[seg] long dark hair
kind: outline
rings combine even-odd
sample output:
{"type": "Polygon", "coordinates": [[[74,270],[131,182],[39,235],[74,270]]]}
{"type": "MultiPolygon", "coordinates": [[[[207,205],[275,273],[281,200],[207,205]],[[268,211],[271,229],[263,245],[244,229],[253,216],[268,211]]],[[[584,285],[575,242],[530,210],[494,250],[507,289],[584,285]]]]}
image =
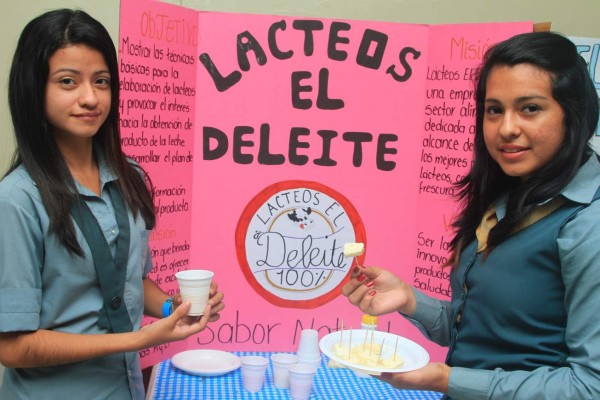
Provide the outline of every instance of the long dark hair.
{"type": "Polygon", "coordinates": [[[506,216],[489,232],[488,249],[492,249],[508,237],[523,218],[536,204],[555,196],[572,180],[578,169],[592,153],[589,142],[597,126],[599,109],[597,93],[589,75],[586,63],[578,53],[575,45],[562,35],[550,32],[535,32],[517,35],[494,46],[486,52],[475,83],[476,117],[476,130],[474,142],[474,161],[469,174],[457,184],[457,196],[464,206],[454,224],[456,233],[451,243],[453,254],[452,260],[456,263],[461,246],[475,239],[475,231],[488,207],[503,193],[508,193],[506,216]],[[564,112],[564,127],[566,132],[564,141],[554,159],[534,173],[525,181],[506,175],[488,153],[483,136],[484,105],[487,80],[491,70],[497,66],[514,66],[518,64],[529,64],[550,73],[552,85],[552,94],[564,112]]]}
{"type": "Polygon", "coordinates": [[[18,42],[12,64],[9,81],[9,105],[15,132],[17,147],[8,174],[22,163],[37,186],[50,220],[50,231],[58,236],[60,242],[70,251],[79,255],[84,255],[76,239],[74,228],[70,216],[70,209],[77,196],[74,181],[51,132],[45,116],[45,90],[49,72],[49,58],[59,49],[71,44],[82,44],[101,52],[111,74],[111,107],[106,120],[94,137],[94,147],[102,152],[107,163],[118,177],[118,186],[126,203],[135,215],[141,214],[148,228],[153,228],[156,221],[150,182],[146,174],[129,163],[121,149],[119,127],[119,80],[117,56],[111,37],[103,25],[81,10],[58,9],[41,15],[29,22],[24,29],[18,42]]]}

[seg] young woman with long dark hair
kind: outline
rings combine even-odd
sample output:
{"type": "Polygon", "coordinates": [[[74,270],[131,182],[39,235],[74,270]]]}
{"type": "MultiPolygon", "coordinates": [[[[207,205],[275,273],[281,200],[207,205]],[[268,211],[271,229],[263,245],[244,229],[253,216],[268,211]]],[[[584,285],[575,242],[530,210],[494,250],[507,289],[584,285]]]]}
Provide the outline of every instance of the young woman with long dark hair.
{"type": "Polygon", "coordinates": [[[0,399],[143,399],[144,394],[138,350],[185,338],[204,329],[209,321],[218,320],[224,295],[212,285],[209,303],[201,319],[187,317],[190,303],[182,304],[169,314],[169,298],[147,275],[152,267],[148,244],[149,234],[156,221],[149,180],[143,170],[124,155],[120,145],[119,122],[119,78],[116,52],[110,36],[101,24],[84,12],[62,9],[46,13],[32,20],[22,31],[14,57],[9,80],[9,103],[16,137],[17,149],[11,168],[0,184],[0,362],[7,367],[0,390],[0,399]],[[143,313],[160,319],[140,329],[143,313]]]}
{"type": "Polygon", "coordinates": [[[598,122],[598,97],[584,62],[573,43],[561,35],[549,31],[518,35],[496,45],[486,53],[476,83],[476,126],[474,160],[470,173],[457,185],[462,208],[454,224],[451,261],[451,301],[440,301],[412,288],[388,271],[377,267],[363,267],[343,289],[344,294],[365,313],[377,315],[398,311],[408,318],[431,340],[448,348],[446,363],[430,363],[419,370],[396,374],[382,374],[381,379],[397,387],[436,390],[453,399],[600,399],[600,324],[596,322],[600,290],[600,160],[589,144],[598,122]]]}

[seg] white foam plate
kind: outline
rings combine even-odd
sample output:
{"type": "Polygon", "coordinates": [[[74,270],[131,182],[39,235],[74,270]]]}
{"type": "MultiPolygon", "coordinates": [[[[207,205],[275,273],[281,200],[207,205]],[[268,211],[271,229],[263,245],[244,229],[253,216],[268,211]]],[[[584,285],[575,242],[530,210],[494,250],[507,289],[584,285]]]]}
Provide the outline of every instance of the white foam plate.
{"type": "Polygon", "coordinates": [[[239,357],[226,351],[198,349],[199,350],[190,350],[178,353],[171,358],[172,365],[189,374],[200,376],[217,376],[225,374],[239,368],[241,364],[239,357]]]}
{"type": "Polygon", "coordinates": [[[412,371],[424,367],[429,361],[429,355],[423,347],[416,343],[406,338],[386,332],[361,329],[359,330],[346,330],[334,332],[325,336],[320,340],[319,345],[322,352],[337,363],[349,368],[357,372],[372,375],[379,375],[383,372],[391,372],[391,373],[412,371]],[[365,337],[369,345],[373,334],[373,344],[379,345],[384,343],[384,347],[381,356],[382,360],[387,359],[394,356],[394,351],[396,351],[396,356],[404,358],[404,364],[397,368],[390,369],[382,365],[375,367],[367,366],[351,362],[339,356],[334,353],[334,345],[341,343],[344,346],[349,346],[354,347],[365,343],[365,337]]]}

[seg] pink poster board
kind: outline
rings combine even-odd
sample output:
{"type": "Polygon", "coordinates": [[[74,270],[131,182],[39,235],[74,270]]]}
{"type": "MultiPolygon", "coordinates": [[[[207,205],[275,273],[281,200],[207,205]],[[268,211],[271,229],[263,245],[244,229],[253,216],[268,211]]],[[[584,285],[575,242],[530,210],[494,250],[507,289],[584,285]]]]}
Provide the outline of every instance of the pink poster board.
{"type": "MultiPolygon", "coordinates": [[[[410,254],[417,195],[414,189],[418,174],[418,155],[413,149],[419,145],[419,119],[413,118],[422,111],[422,97],[412,95],[424,91],[427,39],[427,26],[234,14],[200,13],[200,25],[209,33],[199,45],[201,54],[207,54],[223,74],[239,70],[236,42],[239,36],[250,36],[265,49],[266,61],[262,66],[250,52],[250,67],[236,84],[221,93],[205,69],[199,68],[198,83],[205,95],[198,99],[198,123],[204,137],[217,128],[235,142],[236,129],[250,131],[241,138],[251,144],[242,148],[249,164],[236,163],[232,150],[215,160],[199,159],[195,165],[195,197],[194,220],[204,220],[219,213],[218,222],[193,225],[193,238],[212,237],[210,247],[217,251],[198,251],[192,255],[194,265],[223,269],[221,285],[225,292],[234,294],[227,298],[228,313],[208,332],[199,335],[198,343],[230,349],[295,350],[301,328],[315,328],[323,335],[340,327],[343,319],[346,328],[360,326],[361,313],[340,296],[340,287],[347,279],[353,261],[342,256],[343,242],[366,242],[365,256],[360,260],[371,264],[395,266],[398,254],[410,254]],[[363,52],[382,58],[368,68],[358,63],[361,44],[370,40],[386,43],[363,52]],[[260,161],[260,150],[265,144],[267,126],[270,132],[268,152],[279,155],[276,165],[267,165],[269,160],[260,161]],[[279,60],[269,49],[269,33],[279,27],[271,44],[288,53],[289,58],[279,60]],[[386,71],[391,65],[404,76],[398,82],[386,71]],[[207,196],[203,188],[218,188],[224,196],[207,196]],[[333,32],[346,39],[335,46],[331,43],[333,32]],[[402,67],[399,60],[402,50],[408,54],[403,58],[411,72],[402,67]],[[324,91],[331,104],[318,98],[324,91]],[[307,90],[295,94],[298,85],[307,90]],[[306,32],[314,27],[310,40],[306,32]],[[305,144],[301,149],[295,141],[305,144]]],[[[196,154],[206,154],[205,139],[196,141],[196,154]]],[[[398,328],[401,320],[397,317],[392,323],[398,328]]]]}
{"type": "MultiPolygon", "coordinates": [[[[177,57],[178,65],[150,57],[136,61],[160,69],[177,68],[179,77],[155,77],[163,86],[172,80],[191,96],[155,93],[146,96],[189,105],[188,112],[179,108],[173,118],[190,123],[172,131],[186,144],[126,149],[131,155],[136,150],[161,154],[162,162],[147,166],[157,187],[169,188],[171,211],[159,217],[165,233],[152,242],[157,269],[152,274],[166,290],[177,290],[171,275],[178,269],[213,269],[227,305],[220,320],[186,342],[144,352],[142,362],[148,366],[185,348],[214,348],[232,350],[296,351],[300,331],[304,328],[318,329],[321,336],[335,330],[360,326],[361,313],[339,293],[355,262],[342,256],[342,243],[360,241],[367,245],[361,263],[388,267],[410,283],[442,299],[448,299],[447,270],[440,270],[437,262],[447,256],[448,227],[456,210],[448,195],[450,184],[437,175],[448,174],[451,180],[466,172],[470,161],[469,141],[473,115],[461,115],[461,107],[472,107],[472,98],[449,97],[452,90],[467,96],[472,87],[467,71],[478,63],[484,47],[514,34],[532,30],[532,23],[452,25],[438,26],[192,11],[158,2],[122,0],[120,48],[126,39],[139,41],[141,47],[159,48],[195,58],[177,57]],[[172,41],[142,34],[140,26],[147,14],[167,31],[171,21],[172,41]],[[172,151],[189,157],[174,163],[165,158],[172,151]],[[186,244],[187,252],[169,253],[172,243],[186,244]],[[458,79],[443,78],[449,70],[458,71],[458,79]],[[448,132],[450,125],[464,126],[464,132],[448,132]]],[[[434,360],[442,361],[446,351],[430,343],[409,323],[397,315],[379,317],[379,328],[405,336],[425,346],[434,360]]],[[[165,136],[170,130],[130,130],[132,135],[165,136]]],[[[135,55],[121,51],[121,60],[136,60],[135,55]]],[[[167,119],[167,115],[158,110],[151,114],[167,119]]],[[[140,92],[128,94],[135,99],[145,96],[140,92]]]]}
{"type": "MultiPolygon", "coordinates": [[[[174,295],[177,290],[174,273],[180,270],[190,268],[193,176],[196,100],[195,86],[198,32],[198,20],[196,11],[155,1],[122,1],[121,6],[119,49],[119,57],[121,90],[120,107],[122,144],[127,154],[138,162],[148,172],[154,186],[157,224],[150,237],[150,243],[154,266],[150,275],[168,294],[174,295]]],[[[151,365],[187,347],[186,342],[175,342],[140,351],[143,366],[151,365]]],[[[152,318],[145,318],[144,323],[152,323],[152,318]]]]}

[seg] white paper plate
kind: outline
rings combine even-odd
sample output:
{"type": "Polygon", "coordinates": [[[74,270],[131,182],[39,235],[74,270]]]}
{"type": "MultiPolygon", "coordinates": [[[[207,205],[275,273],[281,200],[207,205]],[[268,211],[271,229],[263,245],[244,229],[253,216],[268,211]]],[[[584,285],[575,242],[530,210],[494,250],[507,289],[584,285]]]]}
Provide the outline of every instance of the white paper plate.
{"type": "Polygon", "coordinates": [[[357,372],[364,373],[371,375],[379,375],[383,372],[406,372],[424,367],[429,361],[429,355],[423,347],[412,341],[403,337],[386,332],[361,329],[359,330],[346,330],[334,332],[325,336],[320,340],[319,345],[322,352],[337,363],[347,367],[357,372]],[[394,351],[396,348],[396,356],[404,358],[404,364],[397,368],[390,369],[383,366],[372,367],[359,364],[353,363],[339,356],[334,353],[334,346],[341,343],[342,346],[349,346],[354,347],[365,343],[365,335],[367,344],[371,344],[371,338],[374,333],[373,344],[381,345],[384,342],[384,348],[380,358],[384,360],[394,356],[394,351]]]}
{"type": "Polygon", "coordinates": [[[200,349],[185,351],[174,355],[171,359],[172,365],[190,374],[200,376],[215,376],[222,375],[239,368],[241,364],[239,357],[231,353],[217,350],[207,350],[200,349]]]}

